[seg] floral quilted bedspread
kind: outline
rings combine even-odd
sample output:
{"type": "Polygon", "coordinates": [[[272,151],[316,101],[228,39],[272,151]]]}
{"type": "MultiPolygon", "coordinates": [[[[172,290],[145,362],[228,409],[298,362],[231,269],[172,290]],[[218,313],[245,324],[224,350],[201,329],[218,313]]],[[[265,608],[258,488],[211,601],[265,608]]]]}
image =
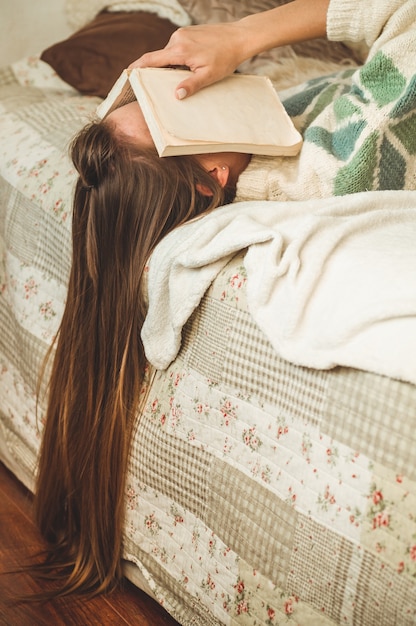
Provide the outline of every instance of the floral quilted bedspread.
{"type": "Polygon", "coordinates": [[[238,256],[218,276],[186,329],[180,354],[167,371],[153,373],[146,408],[137,425],[127,485],[126,555],[146,571],[157,597],[173,608],[180,602],[181,611],[174,613],[181,623],[256,624],[412,624],[416,618],[416,470],[414,452],[415,388],[396,381],[343,367],[325,372],[301,368],[279,359],[246,310],[244,294],[245,280],[242,254],[238,256]]]}
{"type": "MultiPolygon", "coordinates": [[[[380,626],[412,626],[416,619],[416,387],[370,373],[344,368],[322,371],[298,367],[280,359],[253,321],[246,307],[243,256],[241,252],[221,271],[184,330],[180,354],[166,371],[148,371],[145,408],[137,420],[125,490],[124,557],[136,566],[157,599],[182,625],[310,625],[356,624],[380,626]]],[[[35,57],[0,72],[0,392],[0,458],[31,488],[42,429],[42,401],[36,417],[36,383],[41,362],[57,329],[64,305],[70,258],[70,206],[75,175],[66,151],[70,138],[94,112],[98,99],[83,97],[59,80],[35,57]]]]}

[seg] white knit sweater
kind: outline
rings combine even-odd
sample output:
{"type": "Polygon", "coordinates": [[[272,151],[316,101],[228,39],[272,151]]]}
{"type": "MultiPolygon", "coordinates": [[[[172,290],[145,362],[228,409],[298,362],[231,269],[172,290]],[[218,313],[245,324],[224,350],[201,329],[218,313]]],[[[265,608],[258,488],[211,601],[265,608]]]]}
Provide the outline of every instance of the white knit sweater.
{"type": "Polygon", "coordinates": [[[416,189],[416,0],[331,0],[327,17],[327,35],[330,40],[359,43],[365,42],[369,48],[368,58],[363,66],[310,81],[281,95],[287,111],[304,137],[304,143],[299,156],[275,158],[255,156],[238,180],[236,201],[257,199],[286,200],[299,200],[348,194],[368,190],[416,189]]]}

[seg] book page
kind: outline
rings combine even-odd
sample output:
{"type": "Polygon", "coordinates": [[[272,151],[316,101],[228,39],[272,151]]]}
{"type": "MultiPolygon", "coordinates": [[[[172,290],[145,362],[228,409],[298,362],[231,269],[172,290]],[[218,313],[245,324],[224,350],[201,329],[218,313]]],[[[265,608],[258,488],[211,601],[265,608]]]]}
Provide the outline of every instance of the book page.
{"type": "Polygon", "coordinates": [[[146,91],[157,118],[168,133],[181,140],[203,142],[262,144],[290,145],[299,142],[300,137],[279,99],[270,81],[266,77],[243,75],[232,75],[213,85],[209,86],[187,99],[179,100],[175,97],[175,88],[181,78],[180,74],[186,74],[187,70],[171,70],[156,68],[140,69],[137,75],[142,87],[146,91]]]}
{"type": "Polygon", "coordinates": [[[110,91],[107,97],[97,108],[97,115],[102,118],[103,118],[114,110],[131,102],[137,99],[128,78],[128,70],[124,70],[120,77],[117,80],[110,91]]]}
{"type": "Polygon", "coordinates": [[[112,110],[118,108],[136,100],[136,97],[132,88],[129,82],[127,82],[125,88],[117,100],[112,108],[112,110]]]}

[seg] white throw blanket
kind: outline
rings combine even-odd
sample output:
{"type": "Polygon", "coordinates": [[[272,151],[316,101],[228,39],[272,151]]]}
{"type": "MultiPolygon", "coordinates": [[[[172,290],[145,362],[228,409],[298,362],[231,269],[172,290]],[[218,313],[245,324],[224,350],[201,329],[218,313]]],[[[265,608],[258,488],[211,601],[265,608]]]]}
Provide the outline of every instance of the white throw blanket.
{"type": "Polygon", "coordinates": [[[238,250],[248,248],[245,258],[247,274],[247,300],[251,314],[281,357],[299,365],[320,369],[344,365],[416,383],[416,191],[363,192],[348,196],[301,202],[244,202],[225,206],[170,233],[156,248],[150,260],[148,279],[149,307],[142,334],[147,359],[157,368],[165,369],[176,356],[180,348],[182,328],[218,273],[238,250]]]}

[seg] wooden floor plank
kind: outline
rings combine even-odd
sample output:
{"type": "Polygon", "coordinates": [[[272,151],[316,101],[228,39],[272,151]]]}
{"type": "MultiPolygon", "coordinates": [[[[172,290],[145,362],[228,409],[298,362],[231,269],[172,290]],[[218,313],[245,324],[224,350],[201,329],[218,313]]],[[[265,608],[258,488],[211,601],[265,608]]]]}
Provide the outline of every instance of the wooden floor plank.
{"type": "Polygon", "coordinates": [[[98,597],[87,601],[79,596],[59,599],[41,605],[37,603],[10,605],[9,601],[17,592],[24,595],[40,591],[40,587],[28,573],[9,574],[10,570],[17,570],[30,561],[42,548],[36,529],[31,516],[32,496],[0,462],[0,626],[78,626],[82,625],[99,626],[180,626],[162,607],[126,580],[122,588],[108,595],[98,597]]]}

